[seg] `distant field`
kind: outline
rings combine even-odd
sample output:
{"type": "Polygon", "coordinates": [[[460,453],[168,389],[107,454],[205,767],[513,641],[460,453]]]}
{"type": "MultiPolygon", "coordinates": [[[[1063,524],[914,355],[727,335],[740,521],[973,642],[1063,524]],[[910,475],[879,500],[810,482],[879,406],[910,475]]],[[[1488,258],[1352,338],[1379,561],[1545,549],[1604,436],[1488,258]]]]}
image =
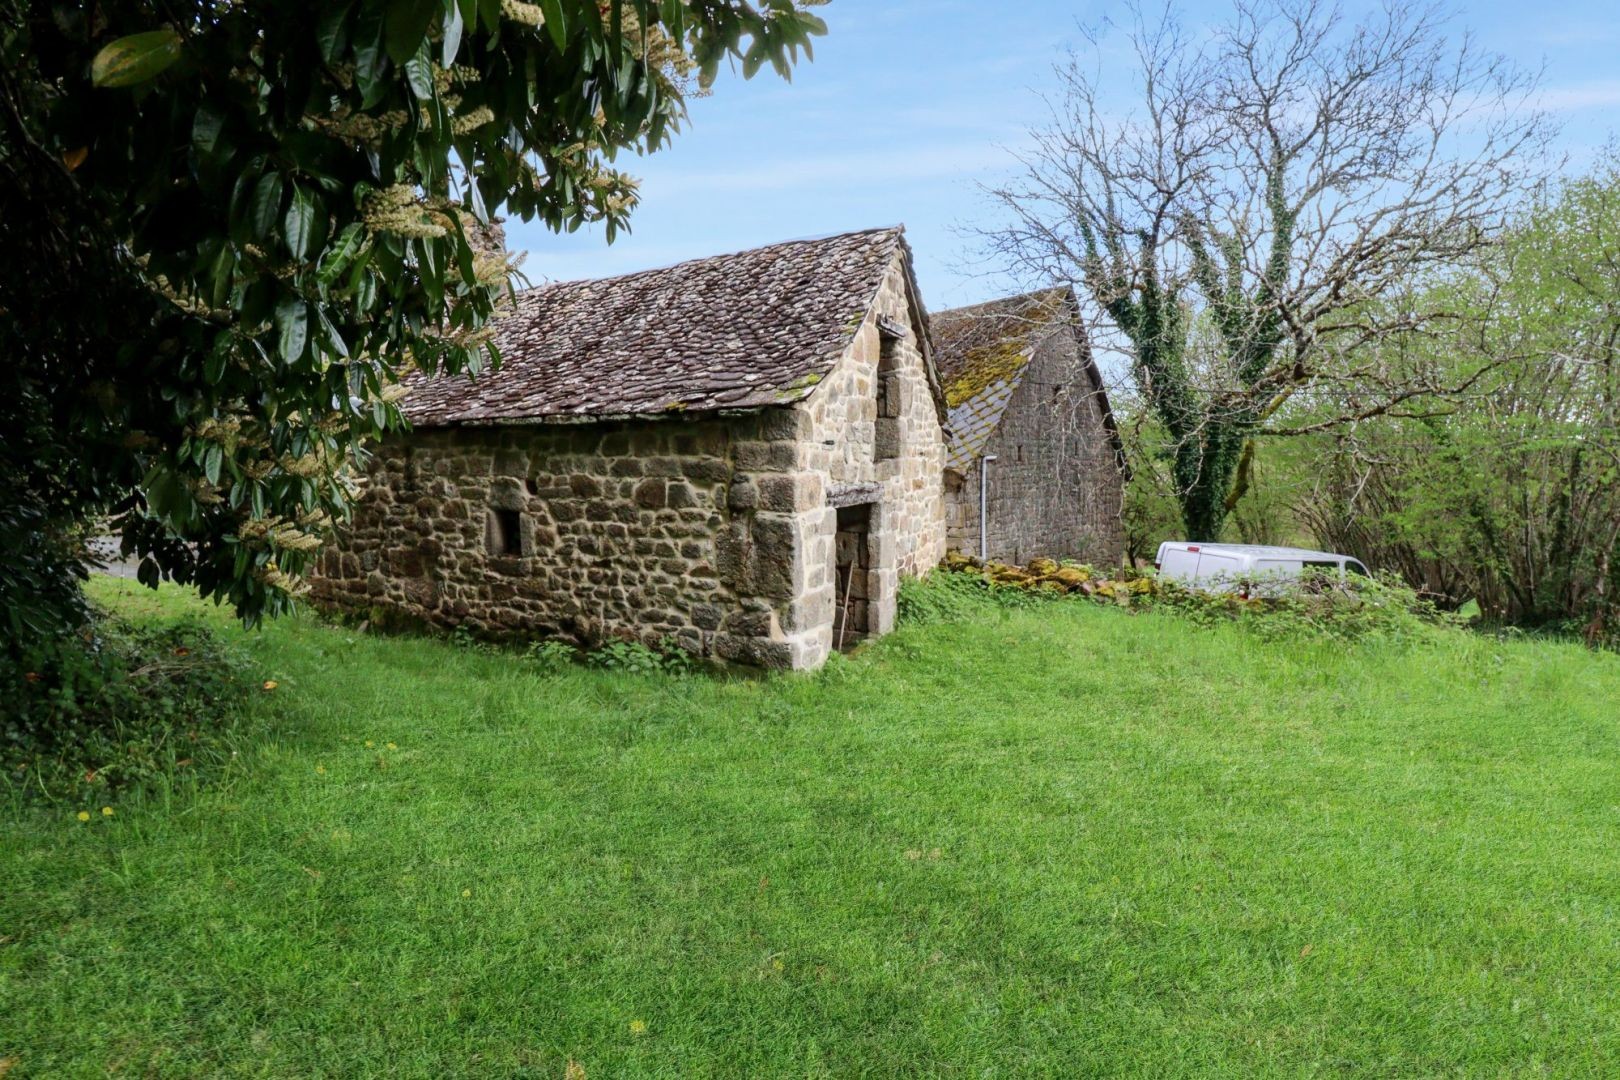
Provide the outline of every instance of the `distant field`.
{"type": "MultiPolygon", "coordinates": [[[[245,639],[271,680],[272,734],[244,749],[241,771],[221,787],[135,799],[80,824],[75,808],[0,808],[0,1059],[15,1058],[14,1076],[541,1076],[622,1076],[1617,1075],[1620,1058],[1620,658],[1565,645],[1497,642],[1456,632],[1419,647],[1263,643],[1247,633],[1072,603],[960,624],[908,628],[818,675],[740,682],[582,671],[547,676],[519,658],[285,620],[245,639]]],[[[94,590],[127,614],[158,619],[200,609],[182,596],[100,579],[94,590]]]]}

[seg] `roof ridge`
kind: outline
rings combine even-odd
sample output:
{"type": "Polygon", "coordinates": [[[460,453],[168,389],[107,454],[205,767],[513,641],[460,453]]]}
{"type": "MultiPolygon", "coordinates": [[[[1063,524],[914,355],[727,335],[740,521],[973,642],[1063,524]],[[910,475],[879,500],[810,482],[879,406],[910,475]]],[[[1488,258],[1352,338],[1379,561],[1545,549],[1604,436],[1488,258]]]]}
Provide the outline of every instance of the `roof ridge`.
{"type": "Polygon", "coordinates": [[[550,281],[517,290],[515,296],[519,298],[560,287],[624,281],[639,277],[662,273],[697,264],[710,263],[780,248],[814,244],[881,233],[889,233],[903,239],[905,227],[902,223],[812,236],[798,237],[710,255],[683,259],[657,266],[600,277],[575,278],[550,281]]]}
{"type": "Polygon", "coordinates": [[[1055,293],[1067,293],[1073,291],[1073,284],[1062,283],[1031,290],[1025,292],[932,312],[932,317],[943,318],[958,316],[981,309],[1015,304],[1024,301],[1032,300],[1055,293]]]}

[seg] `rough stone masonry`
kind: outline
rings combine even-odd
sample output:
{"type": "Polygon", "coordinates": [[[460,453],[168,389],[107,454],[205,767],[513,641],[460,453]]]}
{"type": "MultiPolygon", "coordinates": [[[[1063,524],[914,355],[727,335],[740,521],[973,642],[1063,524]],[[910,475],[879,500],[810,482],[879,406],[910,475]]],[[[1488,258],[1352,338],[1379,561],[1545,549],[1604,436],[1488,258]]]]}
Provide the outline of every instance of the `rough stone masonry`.
{"type": "Polygon", "coordinates": [[[903,232],[885,229],[770,247],[608,280],[543,286],[525,293],[498,333],[504,366],[481,380],[422,380],[406,403],[414,429],[378,448],[352,522],[322,558],[314,588],[318,601],[380,619],[468,629],[483,636],[559,638],[592,647],[617,638],[678,647],[719,660],[776,668],[815,668],[835,647],[892,629],[899,578],[931,569],[945,553],[943,400],[903,232]]]}

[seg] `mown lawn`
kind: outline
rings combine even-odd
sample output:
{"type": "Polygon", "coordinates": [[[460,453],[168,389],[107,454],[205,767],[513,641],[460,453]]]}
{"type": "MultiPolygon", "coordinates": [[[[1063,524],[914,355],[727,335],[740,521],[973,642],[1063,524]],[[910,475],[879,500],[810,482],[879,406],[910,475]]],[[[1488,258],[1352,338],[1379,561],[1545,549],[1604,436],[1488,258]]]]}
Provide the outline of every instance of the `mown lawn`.
{"type": "MultiPolygon", "coordinates": [[[[1620,657],[1452,634],[1434,646],[1267,644],[1246,633],[1074,604],[904,631],[819,675],[750,682],[577,671],[545,676],[518,658],[288,621],[246,638],[276,690],[263,696],[273,733],[245,748],[237,774],[213,789],[130,800],[82,825],[74,808],[0,808],[0,1053],[21,1075],[560,1076],[576,1061],[588,1076],[1615,1075],[1620,1065],[1620,657]]],[[[99,582],[122,610],[166,617],[189,604],[99,582]]]]}

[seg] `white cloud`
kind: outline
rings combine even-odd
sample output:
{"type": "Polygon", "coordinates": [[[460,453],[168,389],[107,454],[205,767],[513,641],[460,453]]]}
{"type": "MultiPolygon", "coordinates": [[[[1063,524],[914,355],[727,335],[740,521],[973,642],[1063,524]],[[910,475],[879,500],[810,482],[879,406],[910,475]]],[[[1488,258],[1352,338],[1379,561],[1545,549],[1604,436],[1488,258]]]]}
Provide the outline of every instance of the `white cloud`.
{"type": "Polygon", "coordinates": [[[1552,112],[1571,112],[1590,109],[1611,108],[1620,105],[1620,79],[1602,79],[1549,87],[1542,91],[1539,100],[1541,107],[1552,112]]]}

